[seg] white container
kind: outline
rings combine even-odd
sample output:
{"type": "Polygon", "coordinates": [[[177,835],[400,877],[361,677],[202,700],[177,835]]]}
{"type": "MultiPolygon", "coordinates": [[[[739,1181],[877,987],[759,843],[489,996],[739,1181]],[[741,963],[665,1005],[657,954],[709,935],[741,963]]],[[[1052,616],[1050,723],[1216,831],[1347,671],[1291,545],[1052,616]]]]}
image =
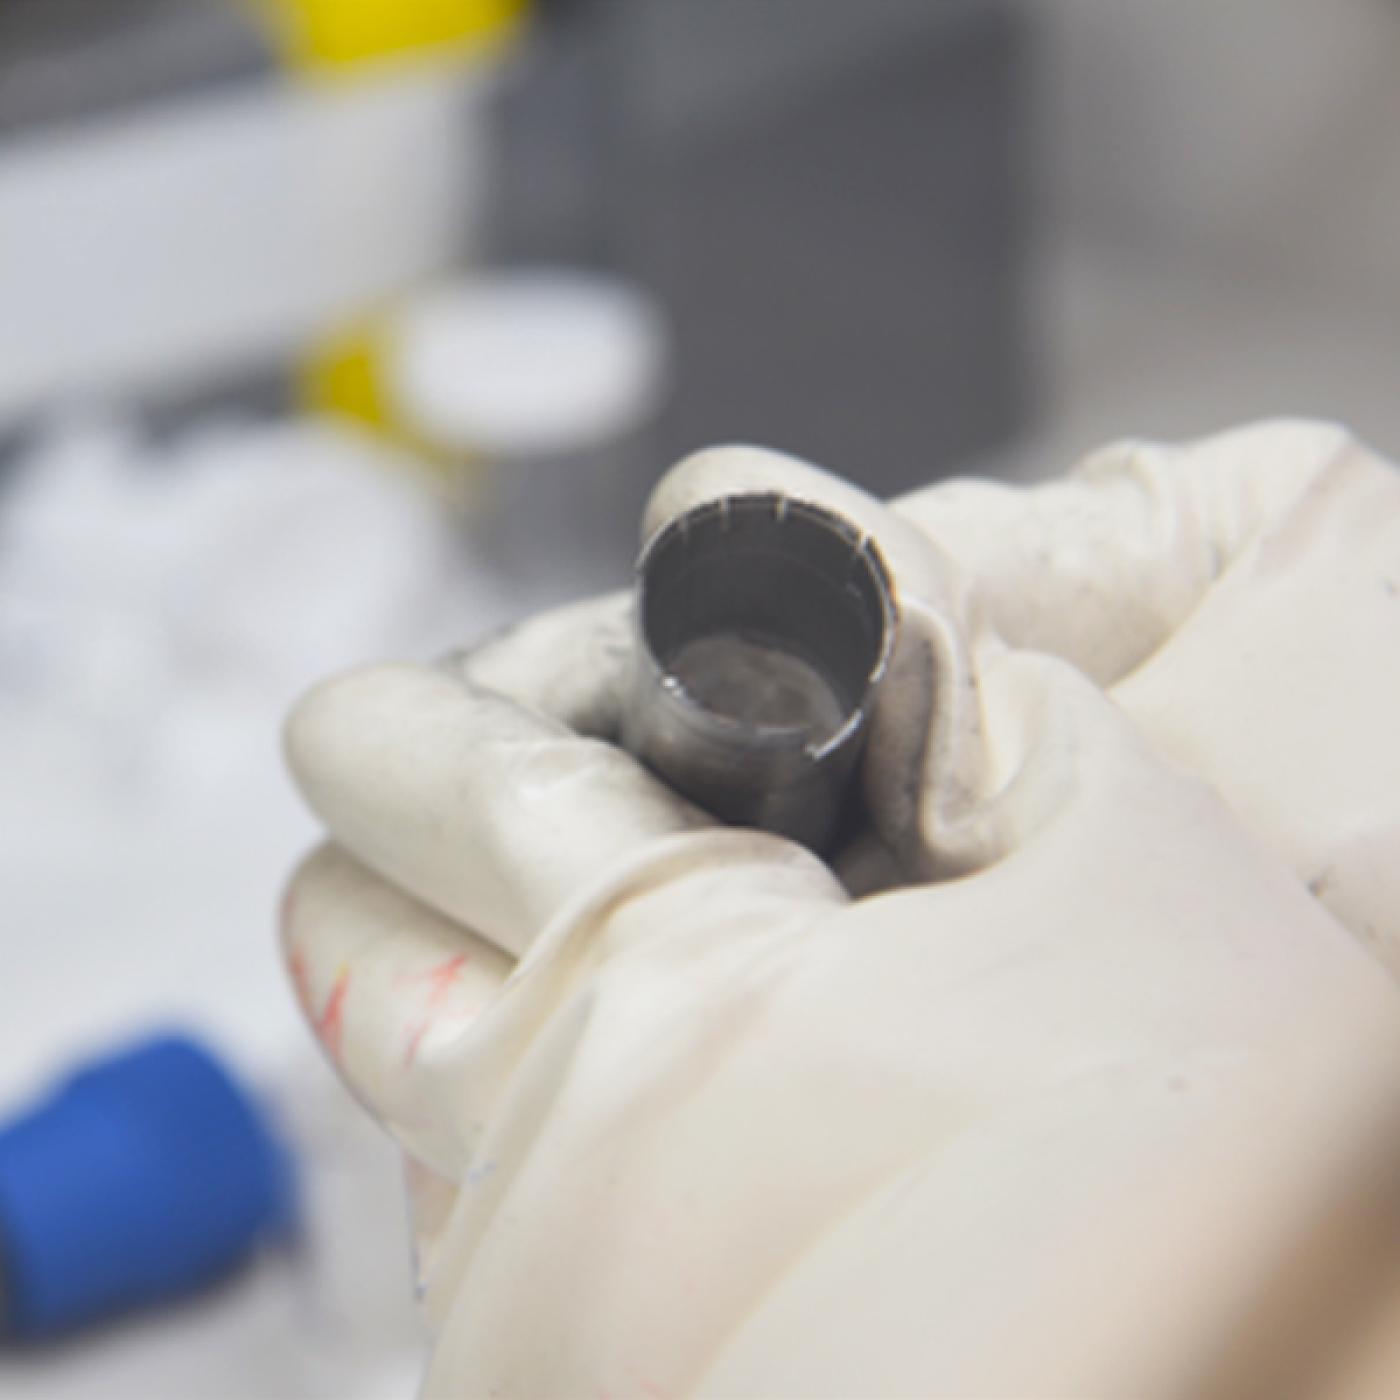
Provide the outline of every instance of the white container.
{"type": "Polygon", "coordinates": [[[595,274],[543,268],[499,272],[441,287],[406,305],[390,327],[386,356],[388,392],[396,414],[411,434],[460,466],[471,531],[481,550],[507,576],[523,607],[626,582],[637,551],[641,508],[664,466],[649,448],[648,434],[662,402],[667,378],[667,332],[655,303],[633,287],[595,274]]]}

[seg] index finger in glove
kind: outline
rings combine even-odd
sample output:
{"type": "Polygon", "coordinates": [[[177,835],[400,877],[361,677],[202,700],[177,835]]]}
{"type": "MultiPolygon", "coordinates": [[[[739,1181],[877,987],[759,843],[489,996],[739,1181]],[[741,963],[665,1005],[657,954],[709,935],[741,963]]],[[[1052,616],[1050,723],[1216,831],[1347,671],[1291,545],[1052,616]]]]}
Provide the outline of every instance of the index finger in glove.
{"type": "Polygon", "coordinates": [[[444,670],[563,723],[579,734],[612,741],[619,731],[632,654],[631,594],[620,590],[540,613],[471,648],[452,654],[441,663],[444,670]]]}
{"type": "Polygon", "coordinates": [[[288,760],[303,794],[337,841],[380,875],[509,952],[520,955],[559,909],[604,872],[662,837],[711,825],[703,815],[670,792],[617,747],[577,735],[558,722],[500,696],[429,668],[393,664],[352,672],[317,686],[296,706],[285,730],[288,760]]]}

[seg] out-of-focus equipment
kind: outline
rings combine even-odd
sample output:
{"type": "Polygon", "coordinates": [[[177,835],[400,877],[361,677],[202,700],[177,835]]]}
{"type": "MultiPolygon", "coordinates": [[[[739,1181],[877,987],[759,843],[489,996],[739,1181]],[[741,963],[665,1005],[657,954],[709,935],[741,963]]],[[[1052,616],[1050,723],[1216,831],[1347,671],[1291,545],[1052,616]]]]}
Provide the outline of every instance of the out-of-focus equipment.
{"type": "Polygon", "coordinates": [[[634,279],[657,297],[673,324],[676,390],[660,420],[657,462],[669,462],[718,441],[761,441],[831,465],[882,495],[924,484],[936,467],[997,446],[1024,420],[1030,398],[1025,257],[1030,225],[1025,98],[1029,29],[1021,8],[1000,0],[885,0],[767,0],[754,4],[681,0],[557,0],[544,4],[491,122],[496,176],[487,229],[492,256],[599,266],[634,279]]]}
{"type": "Polygon", "coordinates": [[[231,397],[280,405],[297,383],[295,369],[310,354],[316,393],[337,406],[361,392],[353,327],[387,300],[472,255],[478,243],[487,141],[483,103],[502,48],[526,6],[520,0],[268,0],[11,0],[0,8],[0,225],[6,233],[0,278],[0,426],[75,395],[122,395],[167,412],[231,397]]]}
{"type": "Polygon", "coordinates": [[[464,507],[475,545],[525,601],[617,586],[625,581],[635,541],[634,525],[656,476],[655,429],[667,386],[668,339],[665,318],[650,296],[618,279],[586,271],[538,267],[477,275],[424,291],[386,318],[383,345],[385,396],[394,421],[413,444],[446,468],[464,507]]]}
{"type": "Polygon", "coordinates": [[[82,1067],[26,1113],[0,1128],[0,1332],[21,1340],[39,1340],[133,1307],[179,1297],[224,1275],[263,1244],[289,1238],[295,1226],[295,1193],[290,1162],[254,1100],[209,1051],[186,1037],[157,1038],[82,1067]]]}

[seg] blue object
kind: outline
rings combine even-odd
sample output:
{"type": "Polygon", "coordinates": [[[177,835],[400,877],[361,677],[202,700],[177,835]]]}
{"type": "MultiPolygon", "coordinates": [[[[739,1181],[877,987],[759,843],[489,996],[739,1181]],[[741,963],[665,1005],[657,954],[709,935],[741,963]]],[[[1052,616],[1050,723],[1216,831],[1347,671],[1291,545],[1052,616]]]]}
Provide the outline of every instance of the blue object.
{"type": "Polygon", "coordinates": [[[294,1224],[294,1194],[290,1163],[252,1101],[211,1054],[190,1039],[174,1035],[149,1041],[77,1071],[34,1109],[0,1129],[0,1330],[28,1340],[47,1337],[118,1310],[187,1293],[225,1273],[265,1240],[290,1234],[294,1224]]]}

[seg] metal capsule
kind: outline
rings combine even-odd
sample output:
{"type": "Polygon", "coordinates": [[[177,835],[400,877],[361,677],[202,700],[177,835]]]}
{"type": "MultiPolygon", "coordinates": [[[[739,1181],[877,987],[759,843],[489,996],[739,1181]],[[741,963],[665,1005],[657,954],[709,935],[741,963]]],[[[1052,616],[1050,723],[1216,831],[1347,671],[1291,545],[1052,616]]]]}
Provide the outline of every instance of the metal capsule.
{"type": "Polygon", "coordinates": [[[897,615],[886,567],[868,537],[848,520],[814,504],[774,494],[730,496],[698,507],[670,522],[647,543],[637,564],[636,661],[623,723],[623,741],[631,751],[678,791],[727,822],[773,830],[821,851],[830,842],[845,809],[851,779],[861,753],[875,693],[888,667],[897,615]]]}

